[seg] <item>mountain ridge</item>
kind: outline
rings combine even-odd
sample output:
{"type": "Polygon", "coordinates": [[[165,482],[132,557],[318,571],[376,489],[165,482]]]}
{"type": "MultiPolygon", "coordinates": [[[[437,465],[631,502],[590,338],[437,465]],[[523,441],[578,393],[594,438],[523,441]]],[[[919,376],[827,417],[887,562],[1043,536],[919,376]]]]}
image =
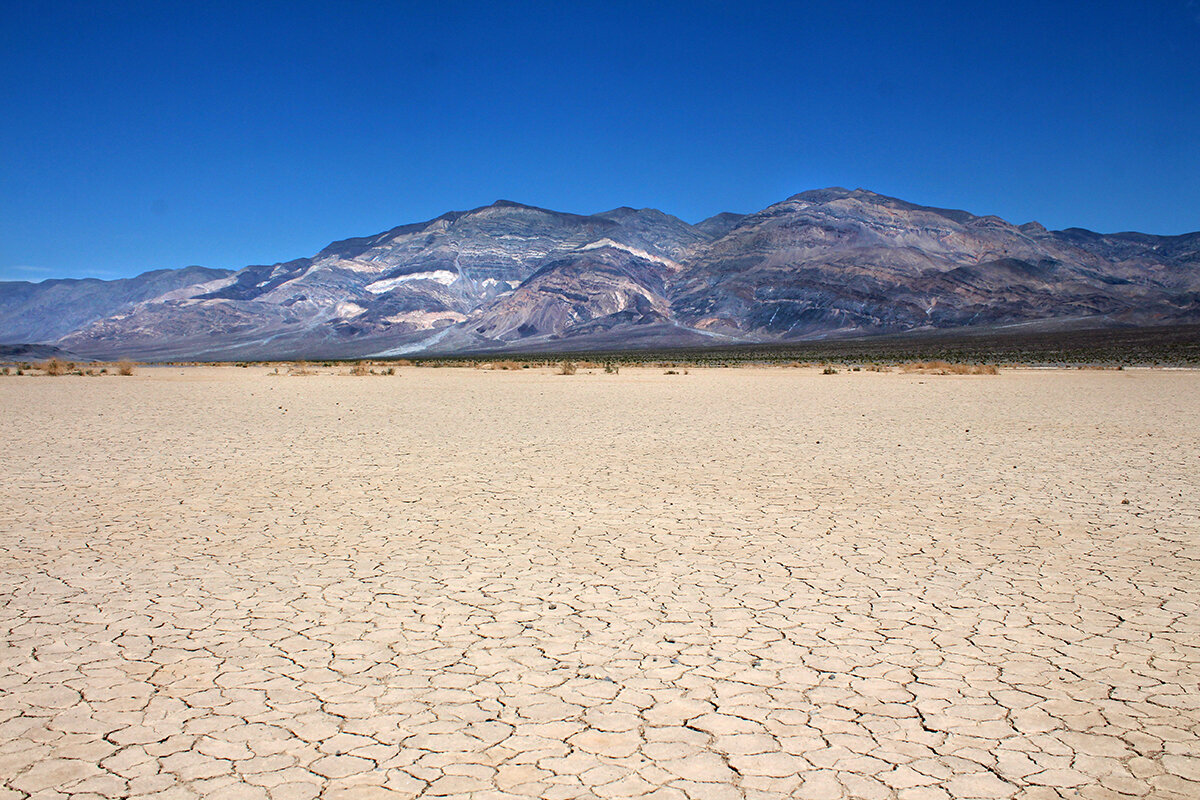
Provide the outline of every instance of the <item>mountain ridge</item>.
{"type": "Polygon", "coordinates": [[[1200,232],[1165,237],[1131,232],[1103,234],[1076,227],[1052,232],[1036,222],[1014,225],[998,217],[916,204],[863,189],[827,188],[801,192],[752,214],[720,213],[693,225],[657,209],[622,207],[588,215],[565,213],[505,200],[364,236],[334,241],[310,257],[238,270],[153,271],[111,291],[89,285],[92,302],[79,305],[64,286],[22,305],[16,283],[0,284],[0,341],[44,341],[85,355],[199,359],[355,357],[394,353],[530,350],[770,341],[1082,319],[1103,327],[1200,321],[1200,232]]]}

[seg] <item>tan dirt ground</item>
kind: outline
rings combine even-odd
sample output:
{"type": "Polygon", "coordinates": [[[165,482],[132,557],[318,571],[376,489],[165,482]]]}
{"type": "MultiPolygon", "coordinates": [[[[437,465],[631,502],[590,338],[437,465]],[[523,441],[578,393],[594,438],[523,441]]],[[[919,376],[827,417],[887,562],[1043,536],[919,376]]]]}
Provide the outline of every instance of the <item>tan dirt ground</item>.
{"type": "Polygon", "coordinates": [[[0,377],[0,798],[404,798],[408,797],[905,798],[1200,798],[1200,371],[1007,371],[996,377],[881,374],[784,369],[623,370],[620,375],[402,368],[395,377],[267,377],[265,368],[140,368],[134,378],[0,377]]]}

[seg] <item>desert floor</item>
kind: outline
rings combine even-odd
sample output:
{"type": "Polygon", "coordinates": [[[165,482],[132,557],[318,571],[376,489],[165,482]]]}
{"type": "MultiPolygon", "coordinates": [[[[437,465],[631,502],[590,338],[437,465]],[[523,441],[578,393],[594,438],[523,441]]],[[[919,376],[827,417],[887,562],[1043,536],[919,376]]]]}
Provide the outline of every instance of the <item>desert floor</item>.
{"type": "Polygon", "coordinates": [[[405,797],[912,798],[1200,798],[1200,371],[1007,371],[995,377],[766,369],[623,370],[620,375],[402,368],[395,377],[268,377],[266,368],[162,368],[126,377],[0,377],[0,797],[349,798],[405,797]]]}

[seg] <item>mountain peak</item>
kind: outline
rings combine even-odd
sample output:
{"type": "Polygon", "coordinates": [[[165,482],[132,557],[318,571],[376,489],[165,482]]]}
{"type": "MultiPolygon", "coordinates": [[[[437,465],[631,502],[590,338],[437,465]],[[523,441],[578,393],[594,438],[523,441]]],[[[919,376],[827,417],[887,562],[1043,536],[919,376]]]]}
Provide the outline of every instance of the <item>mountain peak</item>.
{"type": "Polygon", "coordinates": [[[714,239],[722,237],[749,215],[732,212],[722,212],[695,223],[694,227],[714,239]]]}
{"type": "Polygon", "coordinates": [[[581,215],[563,212],[504,199],[498,199],[489,205],[476,208],[466,212],[461,212],[460,216],[486,214],[490,212],[502,212],[506,211],[521,212],[527,212],[540,215],[547,215],[559,218],[566,218],[583,219],[581,215]]]}
{"type": "Polygon", "coordinates": [[[634,217],[661,219],[676,219],[676,218],[658,209],[649,207],[639,208],[635,208],[628,206],[622,206],[609,210],[592,215],[594,216],[606,219],[626,219],[634,217]]]}
{"type": "Polygon", "coordinates": [[[839,186],[832,186],[821,189],[808,190],[789,197],[787,201],[805,201],[813,203],[825,203],[848,198],[854,198],[880,202],[894,201],[895,199],[861,187],[852,190],[839,186]]]}

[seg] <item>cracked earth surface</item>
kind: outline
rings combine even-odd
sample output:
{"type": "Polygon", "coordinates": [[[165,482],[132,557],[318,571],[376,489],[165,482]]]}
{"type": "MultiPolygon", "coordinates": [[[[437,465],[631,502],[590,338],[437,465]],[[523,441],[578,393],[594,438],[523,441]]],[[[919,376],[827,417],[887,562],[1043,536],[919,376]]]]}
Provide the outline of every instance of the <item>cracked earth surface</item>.
{"type": "Polygon", "coordinates": [[[764,370],[623,371],[619,376],[404,368],[396,377],[267,377],[262,369],[159,369],[128,378],[0,378],[0,798],[338,798],[467,797],[844,798],[1200,798],[1200,438],[1200,372],[1018,372],[972,377],[764,370]]]}

